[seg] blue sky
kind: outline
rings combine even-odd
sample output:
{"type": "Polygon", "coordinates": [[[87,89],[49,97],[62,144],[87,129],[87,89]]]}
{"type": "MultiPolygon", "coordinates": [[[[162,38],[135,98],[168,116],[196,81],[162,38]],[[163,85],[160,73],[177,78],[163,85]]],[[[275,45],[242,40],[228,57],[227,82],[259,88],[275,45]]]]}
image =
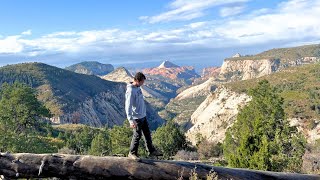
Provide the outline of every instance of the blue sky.
{"type": "Polygon", "coordinates": [[[135,64],[139,66],[155,65],[164,60],[170,60],[180,65],[207,66],[220,66],[224,58],[229,57],[238,52],[242,54],[254,54],[271,48],[296,46],[307,44],[319,43],[320,37],[320,0],[151,0],[140,0],[136,1],[128,0],[56,0],[52,1],[38,0],[0,0],[0,65],[32,61],[38,61],[62,67],[82,61],[94,60],[104,63],[110,63],[116,66],[125,64],[129,66],[135,64]]]}

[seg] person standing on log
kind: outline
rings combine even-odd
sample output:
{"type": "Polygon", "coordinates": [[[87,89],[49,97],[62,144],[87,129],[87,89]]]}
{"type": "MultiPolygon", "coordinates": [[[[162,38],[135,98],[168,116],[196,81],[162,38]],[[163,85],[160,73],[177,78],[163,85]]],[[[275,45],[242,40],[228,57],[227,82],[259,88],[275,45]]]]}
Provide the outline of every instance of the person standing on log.
{"type": "Polygon", "coordinates": [[[149,156],[161,156],[162,153],[155,149],[153,145],[150,131],[147,119],[146,118],[146,107],[143,95],[140,87],[143,85],[146,78],[144,74],[138,71],[134,77],[134,81],[129,83],[127,86],[126,94],[125,109],[128,120],[132,129],[133,127],[133,135],[128,156],[130,158],[137,160],[139,159],[138,152],[139,141],[140,141],[142,134],[143,134],[147,149],[149,153],[149,156]]]}

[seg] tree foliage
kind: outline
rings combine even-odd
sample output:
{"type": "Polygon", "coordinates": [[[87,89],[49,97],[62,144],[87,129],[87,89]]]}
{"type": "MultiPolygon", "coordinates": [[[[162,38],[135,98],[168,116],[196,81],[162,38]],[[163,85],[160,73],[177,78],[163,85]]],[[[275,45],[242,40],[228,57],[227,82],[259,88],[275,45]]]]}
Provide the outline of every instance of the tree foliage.
{"type": "Polygon", "coordinates": [[[111,154],[112,151],[111,140],[108,130],[101,130],[94,138],[91,143],[91,145],[90,149],[89,154],[99,156],[107,155],[111,154]]]}
{"type": "MultiPolygon", "coordinates": [[[[132,140],[133,132],[129,125],[129,122],[126,120],[122,126],[115,126],[111,129],[110,130],[111,143],[112,151],[112,155],[122,155],[126,156],[129,152],[131,140],[132,140]]],[[[142,157],[146,157],[147,155],[146,147],[145,145],[144,138],[141,138],[139,145],[138,154],[138,155],[142,157]]]]}
{"type": "Polygon", "coordinates": [[[112,154],[120,154],[127,155],[129,152],[130,144],[133,133],[132,129],[130,128],[128,122],[127,124],[127,120],[125,124],[121,126],[115,126],[110,130],[110,134],[112,146],[112,154]]]}
{"type": "Polygon", "coordinates": [[[46,130],[47,125],[43,119],[46,117],[50,117],[50,113],[48,109],[41,104],[37,99],[35,90],[28,86],[27,85],[15,82],[11,85],[7,83],[4,83],[1,88],[0,95],[0,131],[3,133],[0,133],[0,151],[23,152],[33,152],[37,153],[48,152],[48,150],[58,150],[61,144],[61,141],[54,141],[49,138],[41,138],[41,136],[46,130]]]}
{"type": "Polygon", "coordinates": [[[259,82],[257,87],[249,91],[249,95],[252,96],[252,100],[242,109],[241,109],[233,126],[227,130],[224,142],[224,154],[230,166],[234,167],[276,171],[290,171],[299,172],[302,164],[302,156],[304,152],[306,142],[303,136],[297,132],[297,127],[290,127],[289,123],[286,119],[283,107],[283,100],[270,85],[268,81],[264,80],[259,82]]]}
{"type": "Polygon", "coordinates": [[[19,83],[15,83],[11,85],[4,83],[2,86],[0,93],[0,119],[2,127],[14,133],[19,135],[28,133],[37,132],[42,124],[40,119],[44,117],[50,117],[50,111],[46,108],[37,100],[35,91],[31,88],[26,85],[19,83]]]}
{"type": "Polygon", "coordinates": [[[168,157],[173,156],[180,150],[186,148],[187,144],[186,143],[186,138],[182,131],[177,127],[177,125],[170,121],[165,125],[161,127],[158,128],[155,132],[153,136],[153,141],[156,147],[160,149],[163,153],[165,158],[170,158],[168,157]]]}
{"type": "Polygon", "coordinates": [[[91,147],[91,145],[92,141],[97,133],[98,130],[95,129],[88,126],[84,126],[76,130],[71,131],[67,131],[65,132],[66,146],[67,147],[74,150],[78,154],[88,154],[91,147]]]}

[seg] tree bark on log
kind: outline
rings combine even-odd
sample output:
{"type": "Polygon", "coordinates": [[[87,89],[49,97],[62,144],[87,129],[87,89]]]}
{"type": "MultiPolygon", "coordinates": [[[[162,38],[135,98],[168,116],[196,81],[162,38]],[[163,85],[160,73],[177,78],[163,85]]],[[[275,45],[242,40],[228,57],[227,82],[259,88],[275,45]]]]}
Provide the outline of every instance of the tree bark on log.
{"type": "Polygon", "coordinates": [[[1,153],[0,156],[0,174],[9,179],[26,178],[39,178],[54,177],[64,179],[189,179],[192,172],[197,173],[198,178],[206,179],[210,171],[214,171],[217,175],[218,179],[232,179],[236,180],[241,179],[302,179],[311,180],[320,179],[320,175],[310,175],[290,173],[269,172],[244,169],[218,167],[179,161],[169,161],[145,159],[137,161],[124,157],[104,157],[88,156],[57,154],[40,154],[18,153],[17,154],[1,153]]]}

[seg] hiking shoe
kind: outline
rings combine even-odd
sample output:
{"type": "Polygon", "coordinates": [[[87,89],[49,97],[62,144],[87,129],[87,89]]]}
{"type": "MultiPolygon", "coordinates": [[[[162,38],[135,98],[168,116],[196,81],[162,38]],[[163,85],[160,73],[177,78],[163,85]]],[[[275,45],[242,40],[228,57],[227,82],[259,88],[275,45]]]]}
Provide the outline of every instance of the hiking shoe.
{"type": "Polygon", "coordinates": [[[158,150],[155,150],[148,155],[150,156],[152,157],[153,156],[163,156],[163,153],[162,152],[158,150]]]}
{"type": "Polygon", "coordinates": [[[135,160],[137,160],[137,161],[141,159],[137,156],[138,155],[133,154],[130,152],[129,151],[128,158],[135,160]]]}

